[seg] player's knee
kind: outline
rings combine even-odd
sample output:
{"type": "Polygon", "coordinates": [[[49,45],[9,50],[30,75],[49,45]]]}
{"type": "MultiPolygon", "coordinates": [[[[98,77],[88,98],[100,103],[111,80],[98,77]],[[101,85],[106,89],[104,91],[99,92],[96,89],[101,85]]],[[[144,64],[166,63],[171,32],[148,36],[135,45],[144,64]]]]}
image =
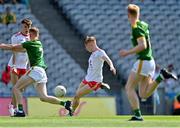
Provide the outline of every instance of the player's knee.
{"type": "Polygon", "coordinates": [[[14,86],[12,89],[12,92],[15,93],[19,90],[14,86]]]}
{"type": "Polygon", "coordinates": [[[12,91],[12,93],[15,93],[15,88],[13,86],[12,91]]]}

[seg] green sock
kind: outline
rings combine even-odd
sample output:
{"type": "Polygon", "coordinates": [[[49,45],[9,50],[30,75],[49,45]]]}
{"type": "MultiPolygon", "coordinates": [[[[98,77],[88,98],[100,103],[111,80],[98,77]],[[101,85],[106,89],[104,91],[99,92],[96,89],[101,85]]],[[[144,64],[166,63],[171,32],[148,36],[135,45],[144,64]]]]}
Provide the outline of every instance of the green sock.
{"type": "Polygon", "coordinates": [[[18,104],[18,109],[19,111],[23,111],[23,105],[22,104],[18,104]]]}
{"type": "Polygon", "coordinates": [[[160,75],[154,80],[158,83],[162,83],[161,82],[163,79],[161,75],[160,75]]]}
{"type": "Polygon", "coordinates": [[[141,113],[140,109],[136,109],[135,111],[134,109],[134,115],[137,117],[141,117],[142,116],[141,113]]]}
{"type": "Polygon", "coordinates": [[[60,101],[60,105],[64,106],[65,104],[65,102],[64,101],[60,101]]]}

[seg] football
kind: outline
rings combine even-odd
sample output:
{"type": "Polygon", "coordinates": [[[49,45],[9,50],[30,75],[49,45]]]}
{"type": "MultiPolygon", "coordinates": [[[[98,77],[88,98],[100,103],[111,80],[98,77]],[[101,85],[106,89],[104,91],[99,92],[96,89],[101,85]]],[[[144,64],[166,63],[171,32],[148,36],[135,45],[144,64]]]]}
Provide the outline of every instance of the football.
{"type": "Polygon", "coordinates": [[[65,96],[66,92],[66,88],[64,86],[60,85],[59,85],[55,87],[54,90],[54,95],[57,97],[61,97],[65,96]]]}

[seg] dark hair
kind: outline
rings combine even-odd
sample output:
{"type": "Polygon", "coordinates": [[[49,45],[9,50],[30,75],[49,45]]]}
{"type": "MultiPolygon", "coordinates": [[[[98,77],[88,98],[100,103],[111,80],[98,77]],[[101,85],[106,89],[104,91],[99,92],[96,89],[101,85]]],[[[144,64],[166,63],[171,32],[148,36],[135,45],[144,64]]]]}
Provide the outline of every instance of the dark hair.
{"type": "Polygon", "coordinates": [[[93,36],[87,36],[84,43],[85,45],[89,43],[91,41],[96,41],[96,38],[93,36]]]}
{"type": "Polygon", "coordinates": [[[32,24],[32,21],[28,19],[24,19],[20,22],[23,24],[25,24],[30,28],[32,24]]]}

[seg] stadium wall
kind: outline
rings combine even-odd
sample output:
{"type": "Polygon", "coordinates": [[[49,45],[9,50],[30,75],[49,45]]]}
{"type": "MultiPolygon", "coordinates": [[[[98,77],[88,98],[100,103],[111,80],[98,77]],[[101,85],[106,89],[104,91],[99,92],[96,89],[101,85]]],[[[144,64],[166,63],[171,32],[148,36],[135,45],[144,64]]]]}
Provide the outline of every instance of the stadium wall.
{"type": "MultiPolygon", "coordinates": [[[[9,105],[11,102],[11,98],[9,97],[2,97],[4,98],[0,97],[0,116],[9,116],[9,112],[8,109],[9,105]]],[[[23,100],[24,111],[28,114],[28,107],[27,102],[27,98],[24,97],[23,100]]]]}
{"type": "MultiPolygon", "coordinates": [[[[88,97],[86,98],[82,98],[80,105],[75,113],[75,116],[93,116],[97,117],[104,116],[112,116],[116,115],[116,109],[115,98],[113,97],[97,97],[99,98],[92,97],[88,97]]],[[[45,103],[39,101],[39,98],[28,98],[28,110],[29,116],[65,116],[67,113],[67,111],[62,107],[58,105],[56,105],[45,103]]],[[[71,98],[62,98],[62,100],[73,99],[71,98]]]]}

